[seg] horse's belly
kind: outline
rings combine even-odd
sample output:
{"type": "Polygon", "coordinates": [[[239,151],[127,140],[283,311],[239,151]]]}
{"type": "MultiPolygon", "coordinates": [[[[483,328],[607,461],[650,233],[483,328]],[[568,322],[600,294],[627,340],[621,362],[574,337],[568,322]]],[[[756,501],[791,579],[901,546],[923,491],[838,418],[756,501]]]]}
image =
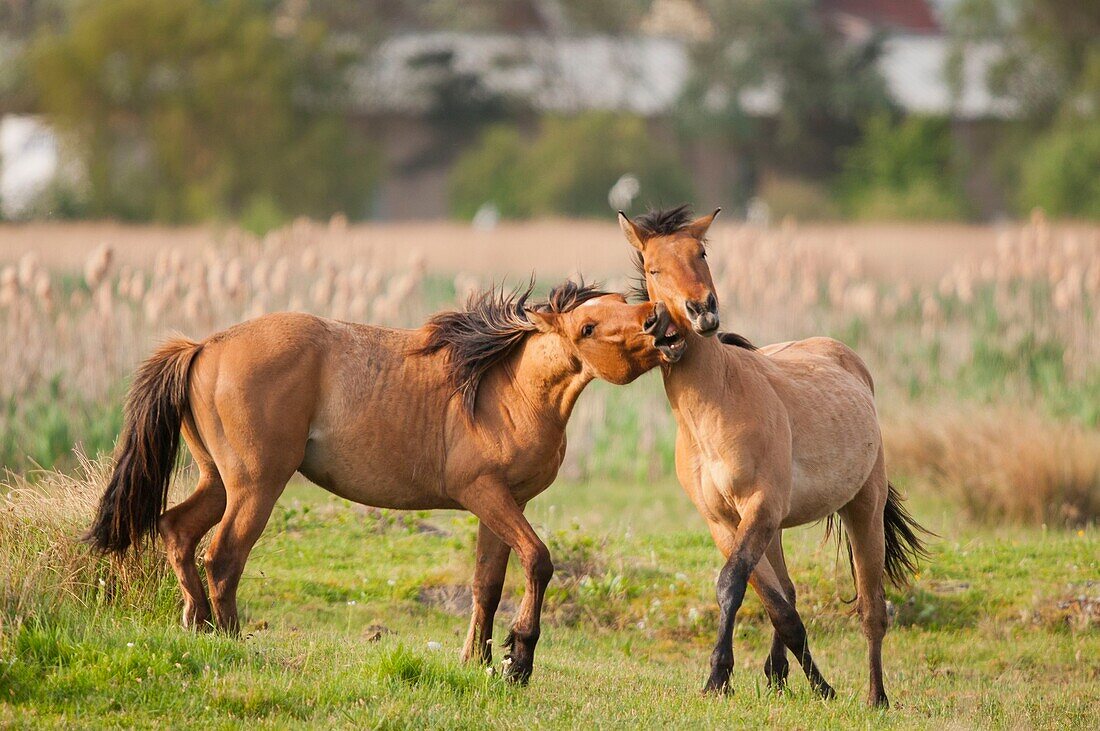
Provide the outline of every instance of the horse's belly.
{"type": "Polygon", "coordinates": [[[418,471],[414,462],[419,456],[414,449],[402,453],[367,449],[351,450],[344,448],[334,448],[324,436],[314,432],[307,443],[304,461],[298,470],[311,481],[336,495],[361,504],[383,508],[412,510],[454,508],[458,506],[446,496],[432,475],[436,472],[424,466],[418,471]]]}
{"type": "Polygon", "coordinates": [[[817,479],[810,479],[796,475],[792,483],[791,501],[788,514],[781,524],[783,528],[798,526],[816,521],[834,513],[853,499],[862,486],[862,482],[857,480],[840,481],[817,479]]]}
{"type": "Polygon", "coordinates": [[[835,454],[826,459],[802,460],[796,457],[792,467],[791,501],[787,517],[782,523],[782,527],[791,527],[819,520],[835,512],[851,501],[862,488],[874,467],[880,447],[880,440],[876,434],[854,443],[848,443],[838,448],[835,454]]]}

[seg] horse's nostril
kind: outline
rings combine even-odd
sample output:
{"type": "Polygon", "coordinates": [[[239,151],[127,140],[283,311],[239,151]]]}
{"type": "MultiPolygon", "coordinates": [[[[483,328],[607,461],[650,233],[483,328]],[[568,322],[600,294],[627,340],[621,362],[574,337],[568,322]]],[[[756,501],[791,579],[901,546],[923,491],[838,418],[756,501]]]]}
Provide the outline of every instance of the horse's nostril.
{"type": "Polygon", "coordinates": [[[717,312],[718,304],[716,298],[713,292],[708,295],[706,305],[708,311],[713,312],[717,312]]]}

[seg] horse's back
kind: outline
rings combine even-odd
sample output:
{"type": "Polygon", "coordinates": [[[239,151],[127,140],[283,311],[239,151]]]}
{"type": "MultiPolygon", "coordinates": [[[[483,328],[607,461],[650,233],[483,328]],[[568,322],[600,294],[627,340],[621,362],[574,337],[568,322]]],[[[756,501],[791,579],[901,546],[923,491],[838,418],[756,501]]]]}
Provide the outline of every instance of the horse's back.
{"type": "Polygon", "coordinates": [[[789,358],[822,358],[835,364],[861,381],[874,393],[874,383],[870,371],[861,357],[851,348],[842,342],[830,337],[819,336],[796,341],[790,341],[763,346],[758,351],[774,360],[789,358]]]}
{"type": "Polygon", "coordinates": [[[307,378],[318,383],[341,377],[340,369],[356,366],[366,372],[380,368],[394,367],[406,360],[410,337],[406,331],[333,320],[298,312],[279,312],[265,315],[240,323],[208,337],[202,342],[203,353],[215,357],[223,369],[239,371],[233,375],[235,381],[253,381],[271,385],[281,380],[307,378]]]}
{"type": "Polygon", "coordinates": [[[201,351],[194,367],[196,378],[192,378],[192,392],[213,389],[222,398],[235,394],[247,397],[254,402],[284,397],[292,390],[295,394],[290,403],[297,403],[306,395],[314,396],[326,353],[330,348],[332,336],[330,321],[309,314],[288,312],[269,314],[240,323],[210,336],[203,341],[201,351]]]}

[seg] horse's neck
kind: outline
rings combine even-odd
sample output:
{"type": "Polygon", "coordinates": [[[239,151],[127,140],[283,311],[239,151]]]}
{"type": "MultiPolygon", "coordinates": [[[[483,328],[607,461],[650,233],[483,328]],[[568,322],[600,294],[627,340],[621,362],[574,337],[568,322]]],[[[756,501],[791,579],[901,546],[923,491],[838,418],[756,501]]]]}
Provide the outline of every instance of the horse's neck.
{"type": "Polygon", "coordinates": [[[686,426],[713,410],[727,413],[731,402],[738,403],[741,399],[744,386],[739,371],[744,365],[734,347],[721,343],[716,337],[704,338],[691,333],[680,363],[663,369],[663,376],[666,393],[678,422],[686,426]]]}
{"type": "Polygon", "coordinates": [[[502,371],[505,378],[504,397],[501,401],[502,407],[508,411],[511,421],[517,425],[525,423],[540,429],[557,429],[563,432],[579,395],[591,380],[577,361],[566,353],[557,336],[536,333],[529,336],[514,355],[502,364],[502,371]]]}

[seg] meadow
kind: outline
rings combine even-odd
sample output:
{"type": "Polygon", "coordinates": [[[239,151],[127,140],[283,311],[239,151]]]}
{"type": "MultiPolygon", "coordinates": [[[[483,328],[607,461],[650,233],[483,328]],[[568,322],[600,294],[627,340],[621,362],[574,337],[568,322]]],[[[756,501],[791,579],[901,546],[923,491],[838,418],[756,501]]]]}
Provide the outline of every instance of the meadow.
{"type": "MultiPolygon", "coordinates": [[[[947,500],[914,496],[911,506],[940,537],[932,543],[933,556],[909,589],[889,591],[893,620],[886,642],[885,671],[893,706],[888,712],[864,708],[866,646],[846,599],[854,593],[844,557],[817,526],[788,531],[785,543],[816,658],[839,695],[830,703],[816,699],[797,667],[781,695],[768,690],[761,670],[772,632],[760,603],[751,593],[738,619],[733,695],[719,700],[700,696],[716,615],[712,584],[721,562],[701,521],[673,482],[563,481],[535,500],[528,512],[554,554],[557,571],[548,595],[543,636],[531,685],[520,689],[457,659],[465,633],[476,527],[468,515],[458,513],[402,514],[354,506],[301,482],[287,489],[241,583],[244,640],[191,634],[178,628],[178,588],[153,553],[122,569],[90,557],[70,539],[86,522],[106,468],[95,465],[72,476],[49,474],[9,495],[9,519],[0,530],[0,567],[7,578],[0,636],[0,725],[15,727],[273,727],[300,726],[402,728],[659,727],[1093,728],[1100,709],[1100,602],[1097,598],[1100,544],[1095,528],[1072,531],[974,526],[947,500]]],[[[501,637],[522,593],[521,572],[513,560],[495,633],[501,637]]]]}
{"type": "MultiPolygon", "coordinates": [[[[813,699],[798,669],[786,694],[767,692],[761,670],[771,633],[758,601],[749,599],[736,635],[735,695],[721,700],[699,698],[716,612],[712,589],[720,557],[672,477],[672,420],[656,373],[622,389],[596,383],[580,400],[570,424],[569,451],[558,483],[528,509],[557,563],[532,686],[519,690],[456,660],[466,622],[475,527],[465,514],[397,514],[350,505],[302,482],[291,485],[248,566],[240,595],[248,633],[244,642],[176,630],[178,588],[154,551],[132,564],[113,567],[75,543],[104,481],[129,372],[156,342],[175,329],[196,338],[262,312],[290,309],[396,326],[411,326],[494,281],[520,284],[536,268],[543,289],[579,269],[625,290],[630,254],[614,225],[553,221],[481,231],[454,224],[368,226],[302,221],[260,237],[235,229],[133,229],[34,226],[0,231],[0,406],[0,462],[11,471],[0,491],[0,725],[148,725],[503,726],[700,726],[1093,727],[1100,712],[1100,328],[1100,229],[1050,223],[1038,214],[1026,223],[996,227],[714,227],[709,245],[725,326],[761,343],[827,333],[858,349],[874,372],[891,470],[917,517],[940,535],[913,586],[892,591],[893,624],[884,658],[892,711],[863,710],[865,643],[844,599],[853,593],[845,557],[816,526],[789,532],[789,560],[815,655],[840,697],[828,704],[813,699]]],[[[520,594],[514,565],[496,631],[501,634],[520,594]]],[[[193,477],[186,468],[175,495],[184,495],[193,477]]]]}

